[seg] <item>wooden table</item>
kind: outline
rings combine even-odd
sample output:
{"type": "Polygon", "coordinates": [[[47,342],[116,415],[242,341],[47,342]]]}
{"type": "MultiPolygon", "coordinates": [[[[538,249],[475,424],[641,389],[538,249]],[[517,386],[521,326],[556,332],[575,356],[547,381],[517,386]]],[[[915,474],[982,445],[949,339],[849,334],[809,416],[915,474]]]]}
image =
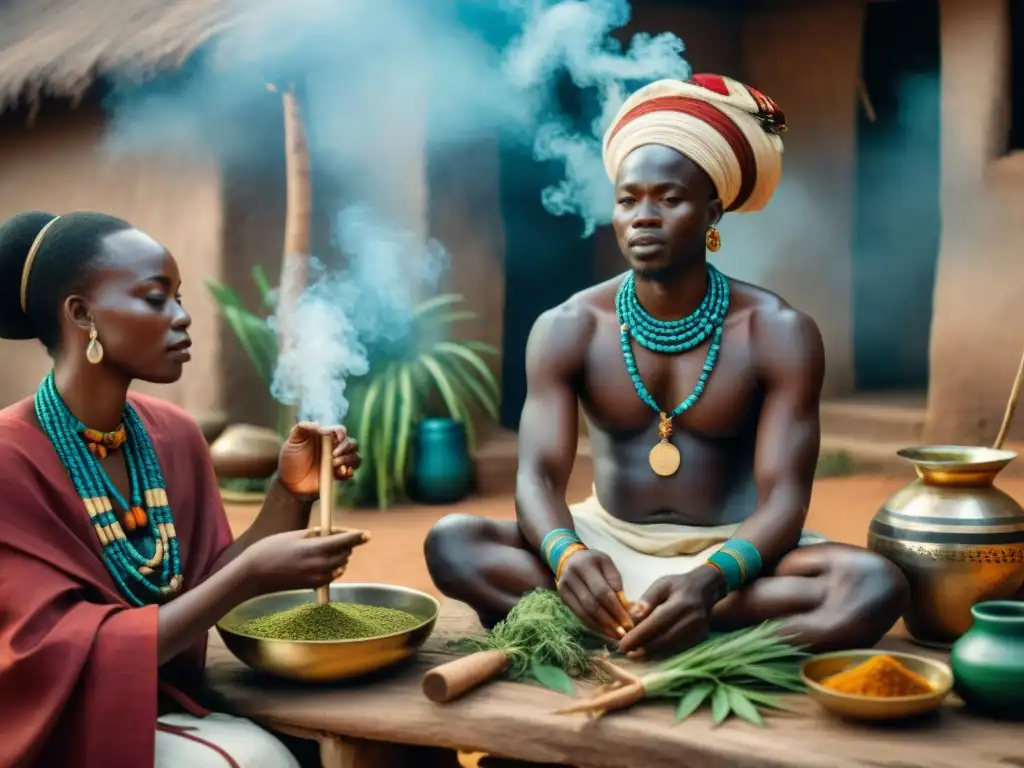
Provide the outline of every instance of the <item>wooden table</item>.
{"type": "MultiPolygon", "coordinates": [[[[903,768],[1024,768],[1024,739],[1019,725],[992,722],[967,715],[953,696],[936,716],[924,722],[881,727],[844,723],[831,718],[805,697],[792,697],[801,715],[770,716],[764,730],[733,719],[713,730],[706,711],[676,725],[671,707],[664,703],[647,704],[591,722],[582,715],[557,717],[548,714],[565,704],[566,696],[534,686],[498,681],[447,705],[434,705],[421,694],[420,679],[426,668],[453,658],[438,651],[447,639],[479,630],[476,618],[460,603],[445,602],[434,634],[414,661],[374,681],[323,688],[270,681],[249,671],[226,650],[215,633],[211,633],[208,682],[230,712],[251,718],[276,731],[320,741],[324,767],[426,765],[406,745],[477,751],[527,761],[599,768],[642,766],[649,768],[798,768],[888,766],[903,768]]],[[[921,653],[922,649],[898,637],[889,637],[881,645],[921,653]]]]}

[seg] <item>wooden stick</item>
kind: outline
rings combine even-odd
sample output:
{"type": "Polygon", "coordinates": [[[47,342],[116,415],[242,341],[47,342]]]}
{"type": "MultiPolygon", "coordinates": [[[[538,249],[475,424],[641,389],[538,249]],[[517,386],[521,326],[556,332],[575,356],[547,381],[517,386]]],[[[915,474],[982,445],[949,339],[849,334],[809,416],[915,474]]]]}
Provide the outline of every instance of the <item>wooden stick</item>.
{"type": "Polygon", "coordinates": [[[1024,354],[1021,359],[1011,391],[1000,429],[993,446],[997,450],[1002,448],[1008,433],[1021,394],[1022,386],[1024,383],[1024,354]]]}
{"type": "MultiPolygon", "coordinates": [[[[334,502],[333,485],[334,479],[333,456],[333,444],[332,435],[322,435],[319,492],[320,516],[320,533],[321,537],[331,535],[334,502]]],[[[317,603],[322,605],[330,602],[330,583],[317,588],[317,603]]]]}
{"type": "MultiPolygon", "coordinates": [[[[283,250],[278,302],[276,312],[279,327],[278,344],[282,354],[294,344],[294,329],[292,325],[292,314],[307,283],[308,275],[308,260],[311,244],[312,190],[310,154],[300,105],[292,88],[281,91],[284,122],[286,173],[286,212],[283,250]]],[[[285,420],[290,428],[296,421],[296,406],[285,406],[285,420]]]]}
{"type": "Polygon", "coordinates": [[[502,673],[508,666],[508,658],[503,652],[496,650],[476,652],[434,668],[426,672],[422,680],[421,687],[424,694],[428,699],[436,703],[448,703],[502,673]]]}

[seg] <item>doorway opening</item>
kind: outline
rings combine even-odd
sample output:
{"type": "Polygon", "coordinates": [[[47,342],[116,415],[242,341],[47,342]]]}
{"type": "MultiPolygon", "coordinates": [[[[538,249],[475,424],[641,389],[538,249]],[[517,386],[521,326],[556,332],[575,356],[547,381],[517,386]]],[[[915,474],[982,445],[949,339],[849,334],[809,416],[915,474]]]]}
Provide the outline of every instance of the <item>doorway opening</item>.
{"type": "Polygon", "coordinates": [[[862,107],[858,112],[853,264],[854,381],[858,392],[925,392],[928,385],[929,349],[935,275],[940,243],[940,75],[939,12],[937,0],[902,0],[867,4],[862,47],[862,107]]]}

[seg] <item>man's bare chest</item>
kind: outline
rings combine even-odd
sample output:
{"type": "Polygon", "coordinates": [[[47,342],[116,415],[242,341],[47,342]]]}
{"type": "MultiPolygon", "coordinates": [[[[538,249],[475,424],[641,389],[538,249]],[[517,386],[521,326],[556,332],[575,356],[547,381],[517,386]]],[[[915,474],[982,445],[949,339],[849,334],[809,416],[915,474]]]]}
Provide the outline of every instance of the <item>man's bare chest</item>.
{"type": "MultiPolygon", "coordinates": [[[[604,431],[625,436],[649,430],[658,421],[658,411],[671,413],[694,394],[708,363],[708,343],[686,353],[675,355],[654,353],[631,341],[639,382],[634,381],[627,369],[622,349],[618,326],[610,328],[603,327],[594,335],[588,350],[580,394],[580,400],[590,420],[604,431]]],[[[673,428],[712,439],[732,437],[749,423],[751,412],[758,404],[759,386],[747,335],[734,324],[731,328],[727,326],[715,364],[703,380],[704,386],[693,404],[673,419],[673,428]]]]}

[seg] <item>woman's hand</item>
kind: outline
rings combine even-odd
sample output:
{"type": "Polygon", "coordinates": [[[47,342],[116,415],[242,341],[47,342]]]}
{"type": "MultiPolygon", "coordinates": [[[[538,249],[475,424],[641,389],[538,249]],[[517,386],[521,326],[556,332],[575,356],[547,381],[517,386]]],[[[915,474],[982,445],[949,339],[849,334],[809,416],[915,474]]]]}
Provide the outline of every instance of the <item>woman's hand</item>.
{"type": "Polygon", "coordinates": [[[300,500],[311,501],[319,497],[319,484],[322,437],[329,434],[332,438],[334,472],[337,479],[343,481],[349,480],[361,462],[356,441],[348,436],[343,426],[324,427],[304,421],[293,427],[280,453],[278,472],[278,480],[283,487],[300,500]]]}
{"type": "Polygon", "coordinates": [[[329,536],[321,537],[318,529],[285,532],[266,537],[250,546],[243,554],[246,577],[256,594],[320,587],[340,577],[354,548],[366,542],[369,537],[365,532],[333,528],[329,536]]]}
{"type": "Polygon", "coordinates": [[[159,607],[158,622],[157,659],[159,666],[167,663],[198,641],[205,641],[210,628],[235,606],[249,598],[273,592],[320,587],[339,577],[344,570],[353,549],[368,540],[368,535],[360,531],[342,531],[320,538],[317,531],[295,530],[266,536],[253,543],[223,568],[215,572],[207,579],[159,607]]]}

